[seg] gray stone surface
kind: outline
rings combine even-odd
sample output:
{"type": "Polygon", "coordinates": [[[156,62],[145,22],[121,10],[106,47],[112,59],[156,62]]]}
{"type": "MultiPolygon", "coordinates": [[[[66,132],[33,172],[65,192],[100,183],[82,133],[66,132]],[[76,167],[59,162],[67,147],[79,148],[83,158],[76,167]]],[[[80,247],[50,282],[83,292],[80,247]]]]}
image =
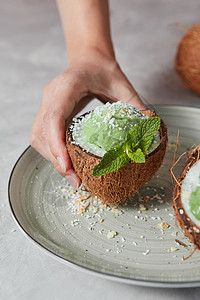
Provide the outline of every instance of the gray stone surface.
{"type": "MultiPolygon", "coordinates": [[[[0,197],[0,299],[117,299],[191,299],[199,299],[200,289],[157,289],[126,285],[102,279],[67,266],[49,256],[31,242],[21,231],[12,219],[7,196],[7,184],[11,170],[15,162],[23,151],[28,145],[28,139],[32,123],[41,99],[43,85],[65,69],[67,65],[67,58],[62,30],[55,2],[51,0],[41,1],[9,0],[0,2],[0,98],[0,197]]],[[[185,105],[200,107],[200,98],[180,87],[180,82],[173,69],[174,58],[178,42],[183,34],[177,23],[183,24],[186,28],[199,21],[200,0],[167,0],[124,0],[111,0],[111,17],[112,33],[117,57],[122,68],[141,95],[151,104],[162,103],[185,105]]]]}

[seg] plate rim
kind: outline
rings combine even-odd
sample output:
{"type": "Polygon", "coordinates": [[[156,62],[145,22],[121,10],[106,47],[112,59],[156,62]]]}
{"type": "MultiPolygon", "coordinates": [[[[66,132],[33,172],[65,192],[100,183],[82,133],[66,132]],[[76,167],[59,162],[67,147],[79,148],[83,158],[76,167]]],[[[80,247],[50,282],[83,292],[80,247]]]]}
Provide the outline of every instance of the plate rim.
{"type": "MultiPolygon", "coordinates": [[[[9,177],[8,186],[8,200],[12,215],[13,218],[17,224],[24,235],[26,235],[33,244],[43,250],[53,258],[61,262],[78,270],[84,271],[86,273],[95,275],[102,278],[112,280],[117,282],[129,284],[146,287],[167,288],[191,288],[200,286],[200,280],[182,281],[161,281],[157,280],[143,279],[131,278],[114,274],[106,273],[96,270],[90,268],[69,260],[57,254],[44,245],[43,245],[27,232],[26,228],[23,227],[20,221],[16,215],[12,204],[11,193],[11,187],[14,173],[19,163],[23,158],[26,152],[27,152],[31,149],[34,149],[30,144],[22,153],[17,160],[14,165],[12,169],[9,177]]],[[[192,109],[196,109],[200,110],[200,107],[193,107],[182,105],[168,105],[163,104],[159,105],[154,105],[155,108],[160,107],[164,107],[168,108],[171,107],[175,108],[176,107],[180,109],[183,108],[192,109]]],[[[39,152],[35,151],[40,155],[39,152]]]]}

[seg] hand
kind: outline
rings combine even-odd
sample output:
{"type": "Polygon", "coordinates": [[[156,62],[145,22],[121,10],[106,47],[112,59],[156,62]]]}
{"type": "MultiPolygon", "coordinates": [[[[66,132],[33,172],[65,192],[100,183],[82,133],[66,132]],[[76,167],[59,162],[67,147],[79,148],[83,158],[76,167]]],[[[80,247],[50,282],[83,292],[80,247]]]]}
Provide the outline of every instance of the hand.
{"type": "Polygon", "coordinates": [[[146,109],[139,97],[113,57],[107,56],[95,49],[90,49],[87,53],[83,53],[75,60],[70,61],[69,67],[63,73],[59,75],[53,80],[45,85],[43,93],[43,98],[38,112],[32,127],[30,138],[30,144],[42,155],[53,164],[57,171],[68,180],[69,183],[76,188],[80,186],[81,180],[74,171],[68,154],[66,149],[65,136],[66,123],[68,123],[74,114],[89,100],[96,97],[104,102],[109,101],[111,102],[120,100],[133,105],[140,110],[146,109]]]}

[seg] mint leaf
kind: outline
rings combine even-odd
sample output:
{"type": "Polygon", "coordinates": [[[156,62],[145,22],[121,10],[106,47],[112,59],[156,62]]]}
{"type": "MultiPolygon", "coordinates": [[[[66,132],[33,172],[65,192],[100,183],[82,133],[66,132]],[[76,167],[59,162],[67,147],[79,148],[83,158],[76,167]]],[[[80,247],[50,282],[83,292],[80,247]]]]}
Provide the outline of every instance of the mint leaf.
{"type": "Polygon", "coordinates": [[[129,158],[133,161],[137,163],[145,163],[145,156],[141,149],[139,147],[135,152],[129,151],[127,154],[129,158]]]}
{"type": "Polygon", "coordinates": [[[121,146],[117,146],[109,150],[109,151],[105,153],[99,164],[94,167],[92,174],[92,176],[101,176],[108,173],[113,172],[124,166],[128,164],[131,160],[125,152],[121,146]]]}
{"type": "Polygon", "coordinates": [[[113,172],[124,166],[128,164],[131,160],[137,163],[145,163],[145,153],[153,141],[154,135],[160,128],[160,117],[153,117],[143,120],[132,128],[130,132],[128,133],[124,142],[121,146],[117,146],[111,149],[105,153],[102,159],[99,164],[94,167],[92,174],[92,176],[101,176],[108,173],[113,172]]]}
{"type": "Polygon", "coordinates": [[[160,126],[160,118],[158,117],[152,117],[142,121],[138,124],[132,128],[132,130],[128,133],[125,141],[124,144],[126,150],[128,146],[134,153],[139,147],[144,153],[148,149],[152,142],[154,134],[159,130],[160,126]]]}

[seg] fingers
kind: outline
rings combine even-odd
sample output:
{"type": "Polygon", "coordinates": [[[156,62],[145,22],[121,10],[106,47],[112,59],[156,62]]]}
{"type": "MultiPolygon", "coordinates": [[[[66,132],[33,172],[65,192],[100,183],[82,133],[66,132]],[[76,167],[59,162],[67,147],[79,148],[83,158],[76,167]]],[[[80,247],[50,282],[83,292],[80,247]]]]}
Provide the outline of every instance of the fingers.
{"type": "MultiPolygon", "coordinates": [[[[67,152],[65,141],[65,122],[68,115],[73,109],[73,104],[71,100],[68,104],[69,98],[65,94],[63,98],[59,93],[55,95],[54,90],[52,92],[52,86],[50,84],[45,86],[43,97],[40,107],[32,127],[30,138],[30,144],[43,156],[48,160],[51,161],[56,170],[63,176],[67,179],[70,184],[77,188],[81,185],[81,179],[77,175],[74,170],[72,166],[70,158],[67,152]]],[[[62,86],[60,90],[62,91],[62,86]]]]}
{"type": "Polygon", "coordinates": [[[70,158],[66,149],[65,136],[65,120],[64,116],[54,118],[50,123],[49,126],[49,145],[50,151],[53,157],[54,165],[57,171],[63,175],[71,185],[77,188],[81,185],[81,180],[77,175],[73,169],[70,158]]]}
{"type": "Polygon", "coordinates": [[[44,157],[52,163],[55,168],[73,187],[78,188],[81,183],[81,179],[77,175],[74,170],[72,166],[71,161],[66,149],[65,140],[65,125],[63,121],[55,118],[49,124],[49,128],[45,128],[45,135],[43,130],[37,128],[38,120],[33,125],[30,137],[30,144],[44,157]],[[47,134],[48,131],[48,136],[47,134]]]}

